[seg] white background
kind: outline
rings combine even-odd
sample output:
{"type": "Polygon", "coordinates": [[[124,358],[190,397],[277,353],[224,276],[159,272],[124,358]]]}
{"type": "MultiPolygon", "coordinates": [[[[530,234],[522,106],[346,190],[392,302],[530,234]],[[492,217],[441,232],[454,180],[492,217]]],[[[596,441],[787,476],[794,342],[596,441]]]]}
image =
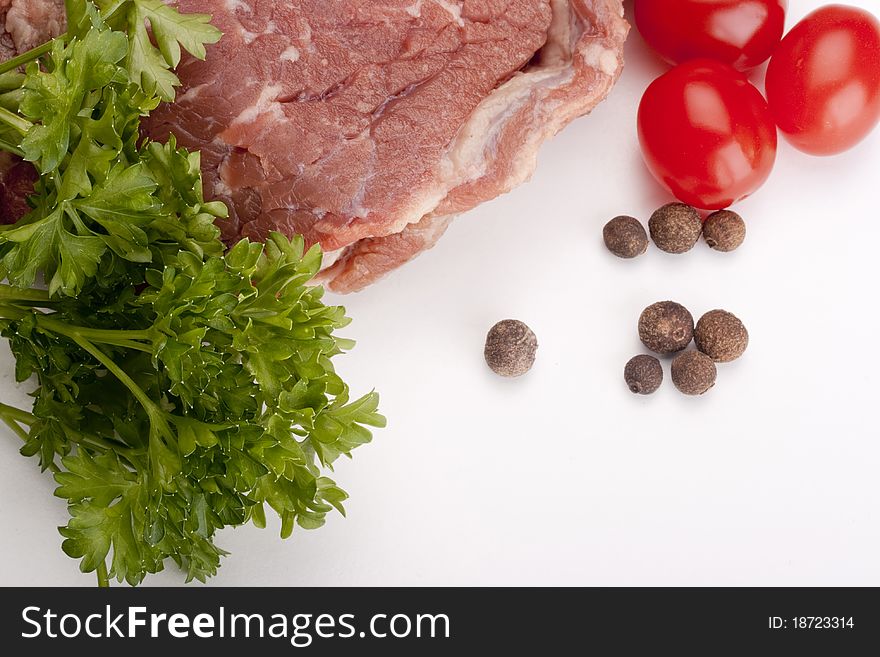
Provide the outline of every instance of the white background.
{"type": "MultiPolygon", "coordinates": [[[[717,254],[701,244],[684,256],[668,256],[653,248],[637,261],[620,261],[603,250],[600,229],[617,213],[646,217],[668,199],[649,177],[640,161],[635,126],[637,103],[646,85],[665,69],[633,31],[627,47],[627,70],[608,100],[545,147],[534,181],[458,220],[436,248],[366,292],[342,299],[356,321],[344,332],[360,343],[339,365],[355,392],[378,388],[390,426],[338,467],[335,478],[351,495],[347,519],[334,515],[323,529],[280,541],[277,522],[264,531],[249,527],[221,533],[217,543],[231,551],[213,584],[235,585],[880,585],[880,431],[877,413],[880,372],[878,284],[880,132],[846,155],[816,160],[782,144],[773,178],[753,198],[736,207],[749,223],[747,243],[735,254],[717,254]],[[718,385],[703,398],[685,398],[668,381],[652,398],[633,397],[622,381],[623,365],[640,349],[635,324],[643,307],[665,298],[678,300],[696,315],[719,306],[740,315],[751,332],[751,346],[741,361],[720,367],[718,385]],[[488,371],[481,357],[485,333],[494,322],[511,316],[530,323],[541,343],[536,367],[521,380],[501,380],[488,371]]],[[[53,482],[17,453],[17,438],[0,428],[0,585],[91,585],[95,581],[62,553],[56,527],[66,522],[65,504],[52,496],[53,482]]],[[[12,385],[12,359],[0,351],[0,395],[5,402],[27,404],[25,392],[12,385]]],[[[789,26],[821,2],[791,0],[789,26]]],[[[168,585],[184,581],[173,567],[147,582],[168,585]]],[[[880,12],[877,0],[852,3],[880,12]]]]}

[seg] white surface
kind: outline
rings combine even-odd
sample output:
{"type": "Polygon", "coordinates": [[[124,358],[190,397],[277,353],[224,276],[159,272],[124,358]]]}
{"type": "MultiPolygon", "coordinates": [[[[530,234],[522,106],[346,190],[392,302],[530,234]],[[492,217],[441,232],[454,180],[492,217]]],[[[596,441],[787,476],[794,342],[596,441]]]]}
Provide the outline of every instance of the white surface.
{"type": "MultiPolygon", "coordinates": [[[[741,251],[724,256],[701,245],[685,256],[667,256],[653,248],[636,262],[617,261],[601,245],[601,227],[614,215],[628,212],[644,219],[667,198],[649,178],[640,161],[635,130],[636,107],[642,90],[663,68],[634,31],[628,46],[628,69],[610,99],[547,146],[533,182],[457,221],[437,248],[366,292],[343,300],[356,322],[345,332],[360,344],[340,365],[356,392],[377,387],[391,425],[337,469],[336,480],[351,493],[348,519],[335,516],[324,529],[280,541],[277,522],[264,532],[251,527],[222,533],[218,543],[230,550],[215,585],[880,585],[880,498],[877,396],[880,362],[877,259],[880,225],[877,207],[880,131],[849,154],[829,159],[810,159],[783,144],[772,179],[754,198],[736,207],[748,220],[749,236],[741,251]],[[634,326],[646,305],[665,298],[681,301],[696,315],[719,306],[740,315],[751,332],[751,348],[739,362],[721,367],[717,387],[704,398],[684,398],[669,382],[651,399],[632,396],[622,382],[623,365],[641,349],[634,326]],[[482,362],[483,337],[495,320],[517,317],[532,325],[541,343],[536,368],[522,380],[499,380],[482,362]]],[[[66,523],[65,505],[52,496],[53,483],[19,455],[15,438],[3,429],[0,444],[0,583],[10,585],[93,584],[61,551],[56,526],[66,523]]],[[[11,386],[11,359],[0,355],[0,395],[24,403],[25,393],[11,386]]],[[[791,2],[789,25],[821,2],[791,2]]],[[[175,585],[183,581],[173,567],[148,582],[175,585]]],[[[876,0],[853,3],[878,11],[876,0]]]]}

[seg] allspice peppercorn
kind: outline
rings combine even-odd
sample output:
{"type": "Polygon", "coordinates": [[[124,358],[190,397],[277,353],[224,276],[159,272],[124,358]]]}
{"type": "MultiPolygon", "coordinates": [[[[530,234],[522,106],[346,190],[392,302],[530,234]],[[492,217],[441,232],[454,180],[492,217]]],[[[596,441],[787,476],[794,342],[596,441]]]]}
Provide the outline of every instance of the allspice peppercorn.
{"type": "Polygon", "coordinates": [[[538,345],[536,336],[528,326],[519,320],[503,320],[492,327],[487,336],[484,352],[486,362],[493,371],[501,376],[508,377],[518,377],[528,372],[534,364],[538,345]]]}
{"type": "Polygon", "coordinates": [[[722,210],[709,215],[703,225],[703,236],[708,246],[717,251],[728,252],[735,250],[743,243],[746,235],[746,225],[740,214],[727,210],[722,210]]]}
{"type": "Polygon", "coordinates": [[[701,236],[703,228],[701,217],[694,207],[681,203],[670,203],[657,210],[651,217],[649,221],[649,228],[651,237],[660,250],[677,255],[691,250],[701,236]]]}
{"type": "Polygon", "coordinates": [[[703,315],[697,324],[695,331],[695,339],[697,348],[716,362],[726,363],[738,359],[745,351],[749,342],[749,334],[742,322],[733,314],[723,310],[712,310],[703,315]]]}
{"type": "Polygon", "coordinates": [[[638,324],[638,330],[641,341],[649,350],[662,354],[671,354],[685,349],[693,339],[694,331],[694,324],[693,315],[683,306],[670,300],[653,304],[644,310],[640,317],[638,324]]]}
{"type": "Polygon", "coordinates": [[[604,242],[609,251],[620,258],[631,259],[643,254],[647,251],[648,243],[648,237],[644,227],[638,220],[630,216],[618,216],[607,223],[603,230],[604,242]]]}
{"type": "Polygon", "coordinates": [[[631,359],[625,366],[624,377],[628,387],[634,394],[649,395],[657,391],[663,382],[663,369],[658,359],[649,355],[638,355],[631,359]]]}
{"type": "Polygon", "coordinates": [[[717,375],[717,369],[711,358],[698,351],[686,351],[676,356],[671,365],[672,380],[676,387],[683,393],[689,395],[702,395],[714,386],[717,375]]]}

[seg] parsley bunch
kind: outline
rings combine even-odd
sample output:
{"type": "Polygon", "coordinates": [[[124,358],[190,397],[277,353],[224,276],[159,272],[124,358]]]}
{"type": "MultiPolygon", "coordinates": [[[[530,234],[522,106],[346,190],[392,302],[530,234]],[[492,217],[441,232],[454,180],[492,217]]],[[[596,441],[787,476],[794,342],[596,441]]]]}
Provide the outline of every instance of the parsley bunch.
{"type": "Polygon", "coordinates": [[[295,527],[319,528],[333,508],[344,513],[345,492],[323,473],[337,458],[372,439],[368,427],[384,427],[375,392],[351,401],[348,387],[334,371],[331,358],[354,345],[333,334],[349,322],[343,308],[322,304],[323,289],[307,285],[322,266],[319,247],[306,250],[302,239],[273,234],[264,244],[242,241],[226,252],[213,221],[227,216],[224,204],[203,200],[199,154],[141,138],[139,121],[163,101],[170,101],[179,82],[173,72],[184,50],[199,58],[220,35],[205,15],[183,15],[158,0],[67,0],[68,33],[0,67],[0,147],[32,162],[40,174],[28,215],[0,232],[0,301],[0,333],[10,341],[19,382],[37,379],[31,412],[0,403],[0,417],[24,442],[21,452],[55,474],[57,496],[67,500],[71,519],[61,530],[64,551],[105,585],[111,577],[136,585],[171,559],[192,579],[203,580],[216,573],[223,551],[213,542],[217,530],[250,522],[264,527],[266,505],[280,515],[283,538],[295,527]],[[41,277],[48,289],[34,286],[41,277]]]}

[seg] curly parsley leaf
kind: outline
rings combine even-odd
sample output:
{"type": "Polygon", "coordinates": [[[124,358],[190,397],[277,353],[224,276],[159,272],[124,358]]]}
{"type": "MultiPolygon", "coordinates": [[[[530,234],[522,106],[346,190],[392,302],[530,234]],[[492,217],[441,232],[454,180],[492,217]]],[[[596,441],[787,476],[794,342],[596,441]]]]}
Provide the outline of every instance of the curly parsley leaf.
{"type": "Polygon", "coordinates": [[[43,59],[28,66],[26,74],[0,73],[0,148],[31,159],[40,174],[27,216],[13,226],[0,228],[0,280],[0,333],[10,341],[19,383],[37,378],[31,413],[0,404],[0,419],[25,441],[21,451],[55,474],[58,496],[67,501],[71,520],[61,530],[64,551],[105,584],[109,576],[134,585],[173,562],[191,579],[204,580],[215,573],[225,552],[214,543],[219,529],[251,522],[265,527],[267,508],[278,513],[285,538],[297,526],[313,530],[333,511],[344,513],[345,492],[325,475],[336,459],[371,440],[370,428],[384,426],[375,392],[351,402],[349,388],[333,368],[332,359],[354,345],[334,333],[350,323],[342,307],[324,305],[322,288],[310,284],[322,265],[319,248],[306,249],[303,239],[272,234],[263,245],[244,240],[226,252],[214,220],[227,216],[224,204],[204,201],[199,155],[180,148],[172,136],[165,145],[141,139],[139,121],[162,101],[172,98],[177,80],[172,71],[184,49],[199,58],[220,35],[202,15],[184,16],[158,0],[67,0],[69,34],[34,52],[43,59]],[[49,290],[32,287],[42,274],[49,290]]]}
{"type": "Polygon", "coordinates": [[[370,428],[384,426],[375,392],[350,402],[348,388],[334,370],[331,359],[351,344],[334,333],[349,322],[342,308],[323,305],[320,289],[308,285],[321,264],[317,249],[305,250],[303,240],[272,234],[264,245],[242,241],[224,255],[201,258],[190,252],[179,252],[176,265],[146,271],[146,288],[111,303],[112,292],[92,294],[88,311],[79,299],[62,297],[51,313],[20,310],[18,320],[6,320],[6,333],[25,377],[36,374],[39,382],[28,453],[39,454],[44,467],[53,467],[60,456],[57,494],[70,502],[71,520],[63,530],[65,552],[81,560],[81,567],[89,572],[108,559],[111,575],[135,584],[173,559],[193,578],[205,579],[215,572],[223,552],[213,544],[217,529],[252,521],[263,527],[266,506],[278,513],[285,538],[298,526],[309,530],[321,526],[330,511],[344,512],[345,492],[323,473],[340,456],[372,440],[370,428]]]}

